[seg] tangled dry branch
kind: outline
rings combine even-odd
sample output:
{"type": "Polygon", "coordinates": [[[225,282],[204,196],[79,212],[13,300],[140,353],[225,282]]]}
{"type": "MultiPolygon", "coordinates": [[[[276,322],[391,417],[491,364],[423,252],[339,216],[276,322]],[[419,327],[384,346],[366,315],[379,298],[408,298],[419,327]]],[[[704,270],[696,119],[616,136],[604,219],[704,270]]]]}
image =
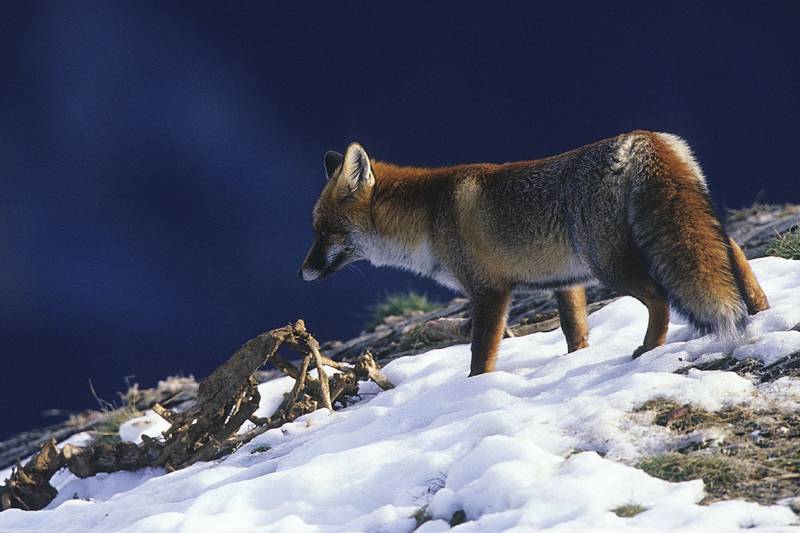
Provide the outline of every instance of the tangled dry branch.
{"type": "Polygon", "coordinates": [[[370,379],[384,390],[392,387],[368,351],[353,364],[338,363],[322,355],[318,342],[306,329],[303,320],[266,332],[250,340],[200,384],[196,403],[183,412],[174,412],[158,404],[153,409],[171,424],[161,439],[144,437],[141,445],[125,442],[110,443],[99,441],[85,447],[66,445],[59,451],[54,439],[46,443],[24,466],[20,462],[0,490],[0,509],[17,508],[28,510],[43,509],[56,495],[58,491],[49,483],[52,476],[63,466],[82,479],[97,473],[139,469],[148,466],[162,467],[169,471],[184,468],[198,461],[214,460],[229,454],[256,436],[322,407],[333,410],[334,405],[346,406],[358,393],[358,381],[370,379]],[[265,418],[253,416],[261,402],[254,373],[269,362],[296,380],[295,384],[275,413],[265,418]],[[290,348],[302,355],[300,368],[277,354],[280,347],[290,348]],[[242,434],[238,431],[247,420],[255,426],[242,434]],[[329,378],[325,365],[338,371],[329,378]],[[310,373],[316,368],[316,376],[310,373]]]}

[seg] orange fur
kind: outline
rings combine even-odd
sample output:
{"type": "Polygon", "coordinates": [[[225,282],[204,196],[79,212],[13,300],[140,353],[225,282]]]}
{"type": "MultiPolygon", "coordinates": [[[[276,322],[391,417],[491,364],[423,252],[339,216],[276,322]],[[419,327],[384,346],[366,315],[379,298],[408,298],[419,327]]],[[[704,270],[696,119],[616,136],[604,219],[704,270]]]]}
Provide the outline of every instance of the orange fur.
{"type": "Polygon", "coordinates": [[[736,242],[730,237],[729,242],[731,253],[731,260],[735,267],[734,270],[740,290],[747,306],[748,314],[753,315],[769,308],[769,304],[766,296],[756,278],[743,252],[736,242]]]}
{"type": "Polygon", "coordinates": [[[588,334],[587,309],[585,289],[582,287],[571,287],[571,288],[560,290],[555,292],[558,311],[562,329],[566,339],[568,347],[568,352],[572,352],[588,347],[588,334]]]}

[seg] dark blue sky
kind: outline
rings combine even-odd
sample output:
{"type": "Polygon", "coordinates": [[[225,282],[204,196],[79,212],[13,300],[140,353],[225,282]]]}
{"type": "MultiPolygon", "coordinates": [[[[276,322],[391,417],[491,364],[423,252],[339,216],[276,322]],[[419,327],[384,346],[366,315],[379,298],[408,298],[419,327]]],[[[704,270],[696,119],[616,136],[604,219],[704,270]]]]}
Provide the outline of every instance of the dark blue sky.
{"type": "Polygon", "coordinates": [[[537,158],[639,127],[684,135],[694,147],[720,206],[749,205],[761,190],[764,202],[800,201],[799,176],[792,159],[798,148],[800,76],[800,10],[796,2],[610,3],[570,2],[235,3],[97,2],[8,2],[0,6],[0,346],[4,360],[0,376],[1,436],[43,423],[38,412],[51,407],[79,409],[93,406],[88,380],[109,400],[131,374],[145,386],[178,371],[204,376],[248,338],[302,316],[321,340],[347,337],[359,331],[366,306],[387,291],[415,287],[443,298],[448,293],[402,273],[360,266],[363,277],[347,270],[321,283],[304,284],[295,273],[311,239],[310,210],[323,182],[322,153],[358,139],[372,155],[391,161],[427,165],[537,158]]]}

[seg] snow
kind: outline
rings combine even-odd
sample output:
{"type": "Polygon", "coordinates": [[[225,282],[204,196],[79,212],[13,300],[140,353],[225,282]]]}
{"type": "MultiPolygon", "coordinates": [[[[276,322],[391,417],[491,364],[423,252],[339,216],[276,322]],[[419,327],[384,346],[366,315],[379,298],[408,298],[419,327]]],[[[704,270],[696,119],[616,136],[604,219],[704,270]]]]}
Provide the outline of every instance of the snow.
{"type": "MultiPolygon", "coordinates": [[[[53,479],[60,495],[46,510],[35,512],[12,510],[0,513],[0,532],[75,532],[366,531],[407,532],[416,527],[412,514],[423,506],[432,518],[419,531],[444,531],[454,511],[464,510],[468,520],[457,531],[732,531],[747,527],[763,531],[796,531],[797,518],[787,506],[734,501],[697,505],[704,496],[702,480],[669,484],[631,466],[640,456],[668,449],[676,437],[633,408],[657,396],[714,410],[733,404],[769,404],[792,411],[800,407],[799,380],[786,378],[759,387],[731,372],[692,370],[685,374],[673,373],[693,361],[711,360],[732,352],[737,357],[753,357],[769,363],[800,348],[800,332],[788,331],[800,321],[800,262],[767,257],[751,262],[773,308],[751,318],[743,336],[727,340],[697,334],[677,318],[671,326],[667,344],[632,361],[629,354],[639,345],[648,320],[642,304],[624,297],[590,316],[590,347],[568,356],[561,330],[504,340],[496,372],[468,379],[469,346],[460,345],[395,360],[383,369],[396,388],[382,393],[373,383],[361,383],[362,402],[338,412],[318,411],[260,436],[229,457],[167,474],[158,469],[101,475],[83,481],[63,471],[53,479]],[[624,504],[639,504],[647,510],[632,518],[620,518],[610,511],[624,504]]],[[[261,384],[261,415],[270,413],[293,384],[289,377],[261,384]]],[[[153,413],[146,413],[143,419],[122,427],[124,439],[135,441],[164,427],[153,413]]]]}
{"type": "Polygon", "coordinates": [[[119,435],[121,440],[138,444],[142,443],[142,434],[154,438],[159,437],[161,433],[169,429],[170,425],[167,421],[157,415],[152,410],[148,410],[142,416],[131,419],[123,423],[119,429],[119,435]]]}

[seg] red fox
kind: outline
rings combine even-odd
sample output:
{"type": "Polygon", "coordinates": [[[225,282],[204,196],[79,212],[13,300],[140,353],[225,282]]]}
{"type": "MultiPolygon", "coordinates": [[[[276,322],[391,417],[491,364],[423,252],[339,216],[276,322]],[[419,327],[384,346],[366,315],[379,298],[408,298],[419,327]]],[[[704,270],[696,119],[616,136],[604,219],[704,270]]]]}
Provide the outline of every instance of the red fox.
{"type": "Polygon", "coordinates": [[[675,135],[636,130],[545,159],[498,164],[480,163],[437,168],[399,166],[371,159],[358,143],[349,144],[344,155],[330,151],[323,157],[328,180],[313,210],[314,241],[299,273],[305,281],[322,278],[357,260],[408,269],[466,294],[473,304],[471,376],[493,370],[513,290],[554,291],[569,352],[589,346],[584,285],[600,282],[619,293],[635,297],[648,308],[649,320],[643,343],[633,354],[633,358],[666,342],[670,304],[702,332],[730,335],[744,328],[746,316],[768,308],[768,302],[738,245],[726,235],[712,208],[704,176],[687,143],[675,135]]]}

